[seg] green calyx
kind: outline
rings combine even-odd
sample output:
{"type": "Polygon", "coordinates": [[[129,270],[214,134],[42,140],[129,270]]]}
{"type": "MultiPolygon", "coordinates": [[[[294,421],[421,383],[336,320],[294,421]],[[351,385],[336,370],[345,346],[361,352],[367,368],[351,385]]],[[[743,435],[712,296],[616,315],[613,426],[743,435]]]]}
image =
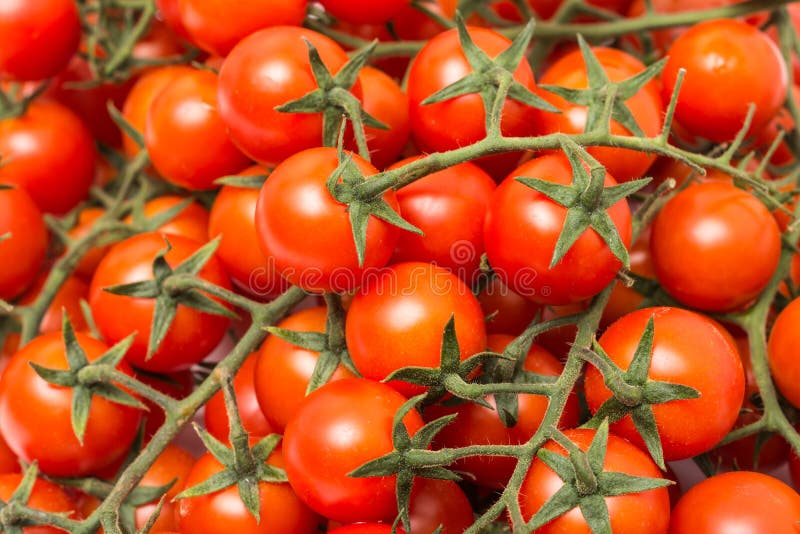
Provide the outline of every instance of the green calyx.
{"type": "Polygon", "coordinates": [[[615,422],[630,414],[636,429],[643,439],[652,458],[661,469],[665,469],[663,451],[653,411],[652,405],[678,400],[697,398],[701,395],[693,388],[680,384],[651,380],[648,375],[652,355],[654,331],[654,321],[651,316],[646,326],[629,367],[625,372],[613,362],[598,343],[594,342],[593,350],[586,349],[582,356],[603,374],[605,384],[612,391],[613,396],[603,403],[591,420],[582,426],[595,429],[605,421],[615,422]]]}
{"type": "Polygon", "coordinates": [[[590,529],[596,534],[612,534],[608,508],[605,498],[619,495],[642,492],[667,486],[673,482],[665,479],[640,477],[618,472],[606,472],[604,468],[609,432],[608,421],[604,420],[599,426],[590,446],[585,453],[556,429],[554,439],[568,451],[568,457],[544,448],[538,451],[537,456],[563,480],[564,484],[536,513],[526,525],[531,532],[575,508],[579,508],[590,529]]]}

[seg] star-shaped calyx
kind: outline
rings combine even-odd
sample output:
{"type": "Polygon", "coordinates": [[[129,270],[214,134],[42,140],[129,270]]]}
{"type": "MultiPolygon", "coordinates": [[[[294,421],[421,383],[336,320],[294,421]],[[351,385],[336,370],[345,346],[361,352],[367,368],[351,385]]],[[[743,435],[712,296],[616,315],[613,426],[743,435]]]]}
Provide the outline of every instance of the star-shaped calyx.
{"type": "Polygon", "coordinates": [[[567,209],[564,225],[555,246],[550,268],[554,268],[579,238],[588,228],[592,228],[605,242],[615,257],[628,267],[630,263],[627,249],[607,210],[623,199],[641,189],[650,182],[650,178],[635,180],[608,187],[604,186],[606,171],[604,167],[584,149],[568,137],[564,137],[561,142],[562,149],[570,163],[573,175],[573,182],[569,186],[533,177],[516,177],[517,181],[546,196],[567,209]]]}
{"type": "Polygon", "coordinates": [[[203,246],[173,269],[166,261],[165,256],[171,248],[168,238],[164,237],[166,246],[156,257],[152,265],[153,279],[103,288],[109,293],[139,298],[155,299],[155,305],[148,344],[147,360],[153,355],[164,339],[175,317],[179,303],[203,312],[235,319],[237,315],[228,308],[205,294],[195,290],[173,291],[165,287],[173,276],[186,275],[197,275],[206,263],[210,260],[219,244],[219,237],[203,246]]]}
{"type": "Polygon", "coordinates": [[[456,22],[462,50],[472,70],[469,74],[438,91],[424,100],[422,104],[427,105],[446,101],[456,97],[468,94],[479,94],[483,101],[486,119],[485,125],[487,133],[495,132],[499,133],[503,104],[509,98],[536,108],[556,113],[560,111],[514,78],[514,73],[522,61],[533,34],[534,22],[530,21],[517,36],[508,48],[492,59],[474,43],[461,16],[457,13],[456,22]]]}
{"type": "Polygon", "coordinates": [[[699,398],[699,392],[693,388],[680,384],[651,380],[648,375],[652,357],[654,333],[654,319],[650,317],[628,368],[625,372],[613,362],[595,339],[592,350],[585,349],[582,356],[599,369],[603,375],[604,382],[614,395],[603,403],[593,417],[584,427],[595,428],[607,420],[613,423],[629,414],[636,429],[643,439],[652,458],[661,469],[665,469],[663,451],[652,406],[676,400],[699,398]]]}
{"type": "Polygon", "coordinates": [[[615,120],[630,131],[634,136],[646,136],[625,102],[636,94],[651,80],[660,74],[666,62],[666,58],[652,64],[641,72],[620,82],[612,82],[591,48],[582,36],[578,34],[578,42],[586,67],[588,88],[576,89],[550,85],[540,85],[539,87],[559,96],[571,103],[588,107],[584,132],[603,131],[608,132],[610,119],[615,120]]]}
{"type": "Polygon", "coordinates": [[[306,39],[311,67],[318,88],[297,99],[274,108],[278,111],[288,113],[322,113],[323,121],[322,143],[326,146],[335,146],[338,132],[344,116],[352,123],[359,153],[364,159],[369,159],[369,153],[364,132],[364,126],[383,129],[388,127],[363,109],[360,100],[349,91],[356,82],[360,71],[365,64],[377,43],[376,41],[361,49],[334,75],[330,71],[324,64],[315,46],[306,39]]]}
{"type": "Polygon", "coordinates": [[[543,448],[538,451],[537,456],[561,478],[564,484],[536,513],[526,526],[531,532],[573,509],[578,507],[592,532],[596,534],[611,534],[610,518],[605,498],[625,494],[642,492],[667,486],[672,482],[662,478],[641,477],[619,472],[607,472],[604,468],[609,432],[608,421],[602,421],[586,453],[562,434],[557,441],[568,451],[568,457],[543,448]]]}

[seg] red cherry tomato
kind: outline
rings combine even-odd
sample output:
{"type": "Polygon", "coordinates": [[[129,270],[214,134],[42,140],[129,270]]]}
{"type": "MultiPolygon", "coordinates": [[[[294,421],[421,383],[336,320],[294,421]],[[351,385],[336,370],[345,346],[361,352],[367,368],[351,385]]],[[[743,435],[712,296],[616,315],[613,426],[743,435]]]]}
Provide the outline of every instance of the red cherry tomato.
{"type": "Polygon", "coordinates": [[[496,276],[492,276],[491,280],[483,287],[477,296],[486,319],[486,329],[488,334],[508,334],[516,336],[522,333],[533,320],[540,307],[535,303],[513,292],[496,276]]]}
{"type": "MultiPolygon", "coordinates": [[[[408,366],[437,368],[441,360],[442,338],[446,324],[454,316],[461,360],[485,349],[486,342],[484,321],[479,303],[466,285],[457,277],[445,269],[426,263],[408,262],[393,265],[372,274],[353,299],[347,314],[346,329],[347,346],[355,366],[364,377],[380,381],[396,370],[408,366]]],[[[405,395],[410,396],[423,392],[425,388],[400,381],[391,381],[390,385],[405,395]]]]}
{"type": "Polygon", "coordinates": [[[453,481],[416,477],[413,482],[409,508],[411,534],[431,534],[441,526],[441,534],[462,534],[474,521],[472,506],[462,489],[453,481]]]}
{"type": "MultiPolygon", "coordinates": [[[[69,477],[84,476],[106,467],[126,453],[135,436],[141,417],[141,410],[112,402],[97,395],[92,398],[83,443],[79,442],[72,428],[71,408],[73,395],[72,389],[47,383],[36,373],[30,363],[34,362],[44,367],[56,369],[68,369],[62,333],[55,332],[37,337],[14,355],[0,378],[0,431],[10,448],[25,462],[37,461],[42,472],[52,476],[69,477]]],[[[91,363],[110,348],[102,342],[78,332],[75,337],[91,363]]],[[[118,368],[131,375],[130,368],[124,362],[118,368]]]]}
{"type": "Polygon", "coordinates": [[[380,2],[374,2],[367,0],[320,0],[320,2],[330,14],[335,17],[351,23],[368,24],[377,24],[384,23],[402,11],[402,9],[409,5],[409,0],[383,0],[380,2]]]}
{"type": "MultiPolygon", "coordinates": [[[[76,511],[75,503],[65,491],[54,483],[37,477],[34,483],[30,497],[24,505],[35,510],[53,513],[60,513],[71,519],[80,519],[76,511]]],[[[17,473],[0,474],[0,500],[5,502],[9,500],[22,481],[24,475],[17,473]]],[[[65,532],[58,528],[46,526],[32,526],[23,528],[24,534],[59,534],[65,532]]]]}
{"type": "Polygon", "coordinates": [[[0,279],[0,298],[10,300],[20,295],[34,282],[45,258],[48,242],[48,234],[41,213],[29,195],[23,189],[8,188],[0,190],[0,236],[5,236],[0,242],[0,279]]]}
{"type": "Polygon", "coordinates": [[[800,406],[800,366],[796,357],[797,351],[800,346],[800,332],[796,326],[800,320],[800,299],[793,299],[780,313],[776,319],[769,336],[768,349],[768,356],[774,382],[785,398],[795,406],[800,406]]]}
{"type": "Polygon", "coordinates": [[[20,470],[20,465],[17,457],[2,437],[2,433],[0,433],[0,474],[19,472],[20,470]]]}
{"type": "MultiPolygon", "coordinates": [[[[406,399],[387,385],[365,379],[345,379],[326,384],[310,394],[286,428],[283,444],[287,473],[290,483],[302,501],[317,512],[336,521],[349,522],[390,520],[396,513],[395,476],[354,478],[346,475],[360,466],[392,451],[392,421],[397,411],[406,399]]],[[[417,411],[412,410],[402,420],[411,436],[424,425],[417,411]]]]}
{"type": "MultiPolygon", "coordinates": [[[[161,453],[152,465],[145,472],[138,487],[157,487],[173,483],[165,495],[165,499],[158,518],[152,526],[153,531],[178,528],[178,503],[172,500],[183,489],[187,478],[195,462],[194,457],[186,450],[174,444],[170,444],[161,453]]],[[[136,507],[136,527],[141,529],[156,510],[158,500],[154,502],[136,507]]]]}

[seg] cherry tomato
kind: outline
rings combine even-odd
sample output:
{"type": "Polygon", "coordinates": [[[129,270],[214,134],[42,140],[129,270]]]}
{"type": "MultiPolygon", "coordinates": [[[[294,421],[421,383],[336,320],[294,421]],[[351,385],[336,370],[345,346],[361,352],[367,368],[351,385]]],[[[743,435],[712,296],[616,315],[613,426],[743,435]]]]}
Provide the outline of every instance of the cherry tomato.
{"type": "MultiPolygon", "coordinates": [[[[372,273],[353,299],[347,314],[346,329],[347,345],[354,365],[364,377],[380,381],[401,367],[414,366],[433,368],[440,367],[443,330],[451,317],[455,317],[455,329],[462,360],[485,349],[486,341],[485,328],[482,311],[477,300],[466,285],[457,277],[445,269],[428,263],[408,262],[396,264],[372,273]]],[[[391,381],[390,385],[405,395],[410,396],[423,392],[425,388],[400,381],[391,381]]]]}
{"type": "MultiPolygon", "coordinates": [[[[284,435],[283,448],[289,481],[301,500],[317,512],[331,519],[342,522],[375,521],[392,519],[396,513],[395,476],[354,478],[346,475],[360,466],[392,451],[392,421],[397,411],[406,399],[387,385],[365,379],[342,379],[326,384],[310,394],[290,421],[284,435]]],[[[413,409],[402,420],[411,436],[423,426],[422,418],[413,409]]]]}
{"type": "MultiPolygon", "coordinates": [[[[311,30],[297,27],[277,27],[258,31],[240,41],[224,61],[220,72],[218,94],[219,113],[228,128],[230,137],[237,146],[252,158],[262,163],[277,163],[304,149],[320,146],[322,139],[322,114],[281,113],[274,108],[296,99],[318,88],[309,63],[307,46],[303,40],[307,40],[316,47],[325,66],[335,74],[347,61],[347,55],[341,47],[329,38],[311,30]]],[[[360,87],[358,83],[353,88],[354,95],[360,96],[360,87]]]]}
{"type": "MultiPolygon", "coordinates": [[[[90,281],[97,266],[108,251],[109,245],[93,247],[85,253],[74,270],[75,275],[85,280],[90,281]]],[[[75,225],[68,231],[68,235],[73,239],[77,240],[89,233],[95,223],[105,212],[105,208],[95,207],[88,207],[81,210],[79,214],[75,225]]]]}
{"type": "Polygon", "coordinates": [[[720,312],[734,310],[753,300],[766,286],[778,263],[781,249],[780,230],[768,209],[752,195],[728,183],[708,182],[690,186],[676,195],[663,207],[653,224],[651,243],[652,259],[659,282],[668,293],[684,304],[703,310],[720,312]]]}
{"type": "MultiPolygon", "coordinates": [[[[666,533],[669,525],[670,509],[668,492],[666,488],[657,489],[605,498],[611,529],[615,534],[666,533]]],[[[662,478],[661,472],[648,455],[617,435],[609,434],[603,468],[605,472],[616,472],[641,477],[662,478]]],[[[523,516],[527,521],[564,485],[561,478],[540,459],[535,458],[522,484],[520,491],[520,500],[523,516]]],[[[566,532],[590,532],[581,510],[577,507],[536,530],[544,534],[566,532]]],[[[565,435],[583,451],[587,450],[595,434],[593,430],[576,429],[564,431],[565,435]]],[[[551,440],[543,448],[566,456],[566,450],[551,440]]]]}
{"type": "MultiPolygon", "coordinates": [[[[275,168],[261,190],[256,210],[256,227],[261,245],[268,258],[272,257],[277,270],[286,280],[310,292],[346,292],[360,285],[365,273],[384,266],[388,261],[399,235],[399,228],[373,216],[368,223],[363,266],[359,266],[347,205],[335,201],[326,187],[327,178],[338,168],[337,149],[321,147],[300,152],[287,159],[275,168]]],[[[376,175],[377,169],[357,155],[352,155],[352,161],[364,176],[376,175]]],[[[383,198],[396,212],[399,208],[393,192],[387,192],[383,198]]]]}
{"type": "MultiPolygon", "coordinates": [[[[164,234],[182,236],[198,242],[204,242],[208,239],[209,212],[199,202],[194,201],[189,203],[176,215],[170,220],[158,227],[157,232],[164,234]]],[[[150,218],[162,213],[187,200],[186,198],[176,195],[164,195],[151,199],[145,203],[143,209],[145,217],[150,218]]],[[[129,224],[134,218],[130,215],[123,220],[129,224]]]]}
{"type": "MultiPolygon", "coordinates": [[[[207,238],[211,239],[222,236],[216,254],[231,278],[235,286],[247,294],[262,299],[280,295],[289,285],[276,271],[274,260],[268,260],[261,248],[255,224],[256,207],[259,196],[259,189],[222,186],[211,207],[207,238]]],[[[238,175],[264,175],[269,173],[264,167],[252,166],[238,175]]]]}
{"type": "Polygon", "coordinates": [[[452,481],[416,477],[413,482],[409,508],[411,534],[433,534],[437,528],[442,527],[440,534],[461,534],[473,523],[474,519],[472,507],[467,497],[458,485],[452,481]]]}
{"type": "MultiPolygon", "coordinates": [[[[590,147],[586,150],[599,161],[616,180],[623,182],[641,178],[654,160],[654,155],[633,150],[610,147],[590,147]]],[[[663,125],[664,109],[657,80],[651,80],[639,91],[625,102],[643,133],[651,137],[659,134],[663,125]]],[[[541,96],[559,109],[561,113],[542,113],[542,131],[549,134],[559,132],[574,134],[583,132],[586,125],[586,107],[571,103],[555,94],[540,91],[541,96]]],[[[539,83],[577,89],[583,89],[589,86],[585,63],[580,50],[575,50],[559,59],[543,73],[539,83]]],[[[594,47],[593,52],[611,82],[620,82],[637,75],[646,69],[644,64],[631,55],[619,50],[605,47],[594,47]]],[[[631,135],[630,131],[613,119],[610,124],[610,133],[618,135],[631,135]]]]}
{"type": "MultiPolygon", "coordinates": [[[[743,400],[745,384],[742,364],[736,347],[727,333],[723,333],[717,324],[704,316],[677,308],[662,307],[638,310],[623,317],[609,327],[598,341],[613,362],[625,370],[629,366],[650,317],[654,319],[654,332],[652,356],[648,377],[652,380],[681,384],[697,389],[701,397],[652,405],[665,460],[669,461],[687,458],[709,450],[724,437],[736,421],[743,400]]],[[[611,396],[597,368],[590,367],[586,372],[584,385],[588,405],[593,414],[611,396]]],[[[612,431],[644,449],[644,443],[633,424],[629,415],[612,425],[612,431]]]]}
{"type": "Polygon", "coordinates": [[[45,258],[48,242],[48,234],[41,213],[31,198],[24,190],[15,188],[0,188],[0,263],[3,267],[0,271],[0,298],[10,300],[20,295],[34,282],[45,258]]]}
{"type": "Polygon", "coordinates": [[[180,0],[155,0],[155,5],[158,9],[158,13],[164,21],[166,25],[182,39],[190,42],[191,39],[181,19],[180,12],[180,0]]]}
{"type": "Polygon", "coordinates": [[[384,23],[399,13],[410,4],[409,0],[384,0],[380,2],[372,2],[368,0],[320,0],[320,2],[331,15],[348,22],[364,24],[377,24],[384,23]]]}
{"type": "MultiPolygon", "coordinates": [[[[260,522],[256,521],[241,500],[238,489],[235,484],[222,490],[206,495],[181,499],[178,504],[180,533],[190,534],[216,534],[224,530],[244,534],[310,534],[316,531],[319,519],[307,506],[302,503],[289,484],[265,482],[258,482],[260,506],[260,522]]],[[[208,452],[196,461],[186,479],[185,487],[189,488],[201,483],[223,470],[223,465],[208,452]]],[[[279,449],[271,454],[267,461],[269,465],[286,469],[283,457],[279,449]]]]}
{"type": "Polygon", "coordinates": [[[483,287],[477,296],[486,319],[486,329],[488,334],[503,334],[518,335],[522,333],[533,320],[540,307],[533,302],[513,292],[496,276],[492,276],[489,282],[483,287]]]}
{"type": "MultiPolygon", "coordinates": [[[[273,430],[259,404],[256,394],[254,379],[258,353],[252,353],[245,361],[233,379],[233,385],[236,397],[238,409],[244,428],[252,437],[263,437],[269,435],[273,430]]],[[[223,393],[219,391],[206,403],[204,417],[206,429],[215,437],[224,443],[229,441],[230,426],[223,393]]]]}
{"type": "MultiPolygon", "coordinates": [[[[529,161],[512,172],[500,185],[494,194],[485,220],[484,235],[487,256],[494,271],[504,283],[517,293],[538,303],[559,305],[585,300],[597,294],[612,281],[621,265],[602,238],[591,228],[583,232],[553,270],[549,266],[568,211],[549,198],[517,181],[516,177],[532,177],[565,185],[571,184],[573,175],[567,157],[560,153],[543,156],[529,161]]],[[[624,245],[628,246],[631,238],[631,216],[627,201],[623,199],[607,209],[624,245]]],[[[617,185],[615,179],[607,174],[605,180],[605,187],[617,185]]]]}
{"type": "MultiPolygon", "coordinates": [[[[38,332],[45,333],[60,331],[62,326],[62,311],[66,312],[75,330],[86,330],[87,324],[83,312],[80,306],[80,300],[88,298],[89,284],[76,277],[72,276],[67,278],[57,291],[41,320],[38,332]]],[[[23,306],[32,305],[38,297],[46,281],[46,275],[42,275],[36,282],[19,300],[18,304],[23,306]]]]}
{"type": "Polygon", "coordinates": [[[227,136],[225,125],[217,112],[217,76],[208,70],[197,70],[191,73],[180,74],[167,84],[153,100],[147,114],[144,133],[146,147],[155,168],[165,179],[177,185],[194,190],[215,189],[214,180],[223,176],[236,173],[248,166],[249,159],[237,149],[227,136]]]}
{"type": "Polygon", "coordinates": [[[785,64],[778,48],[764,33],[746,23],[730,19],[718,19],[698,23],[676,39],[668,52],[669,59],[662,72],[665,100],[669,99],[675,87],[678,70],[683,68],[687,71],[678,97],[675,119],[692,134],[717,142],[730,141],[743,126],[750,102],[756,105],[749,133],[755,133],[766,125],[779,110],[787,95],[787,76],[785,64]]]}
{"type": "MultiPolygon", "coordinates": [[[[257,358],[254,371],[254,387],[259,406],[270,423],[277,430],[282,431],[296,413],[305,397],[310,378],[319,357],[319,353],[295,346],[275,335],[271,335],[265,341],[257,358]]],[[[324,332],[326,321],[327,311],[324,306],[305,309],[291,315],[279,323],[278,328],[302,332],[324,332]]],[[[332,381],[353,377],[352,373],[340,364],[328,381],[332,381]]]]}
{"type": "Polygon", "coordinates": [[[0,432],[0,474],[11,473],[20,471],[20,465],[17,457],[5,441],[0,432]]]}
{"type": "Polygon", "coordinates": [[[71,0],[43,0],[41,1],[17,1],[6,4],[0,13],[0,74],[19,80],[40,80],[54,76],[66,66],[73,54],[77,51],[81,30],[79,15],[76,3],[71,0]]]}
{"type": "MultiPolygon", "coordinates": [[[[404,218],[422,231],[423,235],[402,231],[391,262],[414,261],[430,262],[450,270],[470,286],[474,285],[480,268],[480,258],[484,251],[483,238],[483,220],[492,194],[496,187],[492,178],[473,163],[463,163],[428,175],[399,190],[396,195],[404,218]]],[[[419,158],[414,157],[405,159],[389,168],[394,170],[419,158]]]]}
{"type": "MultiPolygon", "coordinates": [[[[474,143],[485,138],[485,112],[481,96],[477,94],[466,94],[443,102],[427,105],[421,103],[435,93],[470,74],[472,70],[463,53],[456,29],[451,29],[436,36],[426,43],[414,60],[410,68],[407,80],[412,134],[417,147],[424,152],[446,151],[474,143]]],[[[504,104],[501,122],[501,130],[505,136],[525,136],[538,134],[542,111],[509,98],[504,104]]],[[[476,46],[493,58],[507,49],[511,41],[493,30],[469,26],[468,31],[476,46]]],[[[514,73],[514,79],[530,90],[535,90],[534,76],[527,61],[522,61],[514,73]]],[[[499,170],[501,176],[513,168],[520,159],[519,152],[492,159],[492,166],[506,167],[499,170]]]]}
{"type": "Polygon", "coordinates": [[[674,534],[697,534],[731,532],[794,532],[800,519],[800,496],[787,485],[779,480],[760,473],[747,471],[735,471],[717,475],[702,481],[685,493],[672,512],[669,533],[674,534]]]}
{"type": "MultiPolygon", "coordinates": [[[[72,428],[71,408],[73,389],[44,382],[29,363],[34,362],[46,368],[68,369],[62,333],[54,332],[37,337],[14,355],[0,378],[0,431],[10,448],[25,462],[37,461],[42,472],[49,475],[65,477],[84,476],[110,464],[126,453],[135,436],[141,417],[141,410],[112,402],[95,394],[92,398],[83,443],[79,442],[72,428]]],[[[107,344],[77,332],[76,338],[91,363],[108,350],[107,344]]],[[[118,368],[129,375],[133,371],[123,362],[118,368]]]]}
{"type": "Polygon", "coordinates": [[[42,212],[59,215],[64,214],[86,198],[94,177],[95,157],[94,143],[91,134],[75,114],[60,104],[51,101],[37,100],[31,104],[23,115],[0,121],[0,151],[3,155],[3,164],[0,168],[0,183],[19,185],[27,191],[42,212]]]}
{"type": "MultiPolygon", "coordinates": [[[[167,248],[167,238],[172,249],[164,256],[169,265],[173,268],[197,251],[201,244],[183,236],[171,235],[166,238],[161,234],[153,232],[137,235],[114,245],[98,266],[91,284],[89,302],[98,328],[106,340],[114,344],[132,333],[137,332],[134,342],[125,357],[132,364],[139,368],[157,372],[170,372],[187,368],[207,356],[224,336],[229,320],[224,317],[213,315],[180,305],[162,343],[150,358],[146,358],[147,348],[156,300],[115,295],[103,290],[107,287],[152,279],[152,264],[157,254],[167,248]]],[[[199,277],[225,288],[231,288],[228,279],[217,259],[212,257],[199,273],[199,277]]]]}
{"type": "Polygon", "coordinates": [[[797,325],[800,320],[800,299],[793,299],[780,313],[776,319],[769,336],[768,349],[768,356],[774,382],[780,391],[789,402],[796,406],[800,406],[800,389],[798,379],[800,375],[800,368],[797,361],[797,348],[800,344],[800,332],[798,332],[797,325]]]}
{"type": "MultiPolygon", "coordinates": [[[[538,395],[520,394],[518,398],[518,419],[514,427],[506,427],[498,416],[494,396],[485,398],[492,408],[484,407],[472,402],[465,402],[454,407],[432,406],[425,410],[426,419],[431,420],[450,414],[457,414],[456,419],[437,434],[434,442],[438,448],[456,448],[474,445],[516,445],[525,443],[533,436],[540,426],[549,402],[546,397],[538,395]]],[[[478,485],[499,490],[506,487],[516,465],[516,458],[501,456],[470,456],[454,462],[453,469],[471,474],[478,485]]],[[[533,344],[526,356],[523,370],[549,376],[559,376],[563,367],[555,357],[540,346],[533,344]]],[[[578,398],[571,394],[568,400],[559,423],[560,428],[571,428],[578,424],[578,398]]],[[[487,344],[490,351],[502,352],[514,338],[507,335],[489,335],[487,344]]]]}
{"type": "Polygon", "coordinates": [[[223,0],[179,0],[180,21],[194,43],[204,50],[223,57],[227,55],[236,44],[249,35],[260,29],[277,26],[300,26],[305,18],[307,0],[243,0],[232,4],[223,0]]]}
{"type": "MultiPolygon", "coordinates": [[[[32,492],[25,505],[31,509],[55,513],[63,513],[70,519],[81,519],[75,511],[75,503],[63,489],[51,482],[38,477],[34,482],[32,492]]],[[[0,501],[8,501],[23,480],[23,475],[18,473],[0,474],[0,501]]],[[[30,526],[21,530],[26,534],[59,534],[65,532],[58,528],[46,526],[30,526]]]]}
{"type": "MultiPolygon", "coordinates": [[[[173,483],[165,495],[165,499],[158,518],[152,528],[155,532],[160,529],[166,530],[178,528],[178,504],[172,500],[184,487],[188,476],[195,462],[194,457],[185,449],[171,443],[161,453],[152,465],[145,472],[138,487],[161,486],[173,483]]],[[[143,528],[150,516],[155,512],[158,500],[155,502],[138,506],[136,510],[136,528],[143,528]]]]}

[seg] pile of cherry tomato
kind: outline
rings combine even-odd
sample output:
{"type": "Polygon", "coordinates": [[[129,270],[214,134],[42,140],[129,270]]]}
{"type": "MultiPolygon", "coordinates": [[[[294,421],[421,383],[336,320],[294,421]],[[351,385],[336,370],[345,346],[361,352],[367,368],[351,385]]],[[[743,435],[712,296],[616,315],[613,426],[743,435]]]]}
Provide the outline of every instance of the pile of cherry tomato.
{"type": "Polygon", "coordinates": [[[0,0],[0,532],[441,534],[502,532],[660,534],[796,532],[800,521],[800,324],[799,193],[800,7],[785,0],[742,2],[735,0],[315,0],[0,0]],[[692,458],[707,477],[682,490],[672,466],[692,458]]]}

